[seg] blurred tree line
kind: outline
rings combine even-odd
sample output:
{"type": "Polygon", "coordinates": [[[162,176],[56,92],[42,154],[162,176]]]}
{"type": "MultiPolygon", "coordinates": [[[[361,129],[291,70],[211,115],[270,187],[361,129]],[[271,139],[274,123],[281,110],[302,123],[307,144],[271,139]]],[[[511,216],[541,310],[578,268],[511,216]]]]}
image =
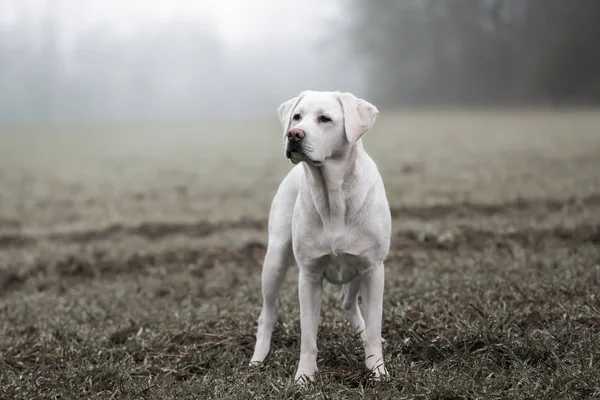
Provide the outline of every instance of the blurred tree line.
{"type": "MultiPolygon", "coordinates": [[[[600,103],[600,0],[339,0],[341,12],[323,30],[319,44],[307,39],[290,41],[283,35],[233,48],[224,44],[210,21],[184,20],[149,24],[146,30],[127,36],[101,26],[90,27],[66,39],[62,25],[64,21],[55,2],[46,2],[40,18],[30,18],[26,2],[20,3],[25,16],[16,24],[0,27],[0,121],[39,121],[174,118],[191,118],[201,115],[271,115],[279,103],[304,89],[333,89],[354,91],[371,99],[382,106],[554,104],[559,105],[600,103]]],[[[75,0],[61,0],[72,5],[81,4],[75,0]]]]}
{"type": "Polygon", "coordinates": [[[345,24],[340,27],[341,36],[363,72],[368,90],[376,101],[389,105],[443,105],[588,104],[600,102],[600,0],[344,0],[345,24]]]}
{"type": "MultiPolygon", "coordinates": [[[[287,42],[271,38],[268,42],[254,43],[233,49],[223,44],[216,28],[209,20],[179,18],[175,21],[153,22],[135,33],[123,35],[105,26],[90,27],[66,38],[64,34],[64,17],[54,2],[48,2],[37,19],[26,15],[34,12],[24,4],[21,9],[26,17],[7,28],[0,25],[0,122],[24,122],[103,121],[195,118],[202,115],[231,116],[241,115],[272,114],[281,101],[304,89],[309,81],[318,86],[326,84],[330,77],[315,72],[323,68],[323,61],[315,57],[311,43],[302,43],[292,47],[287,42]]],[[[71,5],[80,0],[70,0],[71,5]]]]}
{"type": "Polygon", "coordinates": [[[202,79],[203,91],[190,90],[190,85],[200,82],[198,77],[213,76],[219,72],[221,58],[220,49],[208,30],[200,24],[181,25],[176,29],[149,31],[134,40],[121,37],[108,30],[95,28],[75,36],[68,49],[63,48],[57,19],[48,15],[41,25],[19,24],[12,28],[10,34],[0,35],[0,120],[51,121],[65,119],[118,119],[122,117],[151,117],[158,114],[168,117],[169,112],[185,113],[197,109],[209,110],[220,101],[201,95],[207,92],[220,93],[214,81],[202,79]]]}

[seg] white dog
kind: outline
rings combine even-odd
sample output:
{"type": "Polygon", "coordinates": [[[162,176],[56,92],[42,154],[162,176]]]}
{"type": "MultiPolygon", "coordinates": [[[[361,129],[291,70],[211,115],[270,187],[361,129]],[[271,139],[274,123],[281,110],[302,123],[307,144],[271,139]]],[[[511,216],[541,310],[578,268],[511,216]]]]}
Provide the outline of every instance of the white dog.
{"type": "Polygon", "coordinates": [[[306,91],[280,105],[277,112],[284,129],[285,155],[295,165],[281,183],[272,202],[268,224],[268,245],[262,271],[262,285],[263,303],[258,323],[255,348],[251,364],[262,362],[268,354],[276,316],[276,299],[288,268],[295,260],[299,268],[299,292],[301,327],[300,358],[295,380],[308,378],[312,381],[317,370],[317,331],[321,306],[323,277],[333,284],[341,284],[341,300],[351,325],[360,332],[363,339],[367,368],[373,371],[376,379],[387,374],[382,355],[381,321],[384,286],[384,261],[389,251],[391,231],[391,215],[382,179],[375,163],[364,150],[361,137],[372,127],[379,113],[374,105],[349,93],[306,91]],[[358,302],[359,293],[362,301],[360,309],[358,302]]]}

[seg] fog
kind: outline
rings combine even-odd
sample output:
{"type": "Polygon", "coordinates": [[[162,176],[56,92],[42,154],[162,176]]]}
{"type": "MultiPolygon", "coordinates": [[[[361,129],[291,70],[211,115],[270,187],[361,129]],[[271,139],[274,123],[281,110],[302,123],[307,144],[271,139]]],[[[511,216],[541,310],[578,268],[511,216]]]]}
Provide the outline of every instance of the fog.
{"type": "Polygon", "coordinates": [[[447,0],[405,0],[399,1],[335,0],[325,5],[314,0],[294,2],[228,0],[220,2],[181,0],[102,0],[0,0],[0,123],[50,123],[70,121],[114,121],[272,115],[279,104],[304,89],[352,91],[373,101],[380,107],[542,105],[589,105],[600,101],[600,2],[593,0],[447,0]]]}

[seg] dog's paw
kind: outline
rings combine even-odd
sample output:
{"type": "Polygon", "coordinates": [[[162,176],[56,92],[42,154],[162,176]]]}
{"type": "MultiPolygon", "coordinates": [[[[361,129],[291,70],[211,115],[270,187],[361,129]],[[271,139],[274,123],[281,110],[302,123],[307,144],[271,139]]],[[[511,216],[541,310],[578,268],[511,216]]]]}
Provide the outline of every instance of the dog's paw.
{"type": "Polygon", "coordinates": [[[260,365],[267,357],[270,351],[270,347],[269,343],[259,342],[256,344],[254,352],[251,359],[250,364],[260,365]]]}
{"type": "Polygon", "coordinates": [[[372,372],[372,379],[375,381],[379,381],[387,379],[389,376],[389,374],[383,362],[381,362],[374,365],[373,365],[367,368],[372,372]]]}
{"type": "Polygon", "coordinates": [[[316,368],[312,369],[308,368],[299,368],[295,374],[294,383],[301,386],[305,386],[312,382],[314,382],[315,378],[315,374],[318,370],[316,368]]]}
{"type": "Polygon", "coordinates": [[[251,360],[249,364],[249,367],[259,367],[263,364],[262,360],[251,360]]]}
{"type": "Polygon", "coordinates": [[[385,380],[389,378],[389,374],[387,370],[384,365],[379,366],[373,370],[373,380],[378,381],[380,381],[385,380]]]}
{"type": "Polygon", "coordinates": [[[372,372],[373,379],[378,381],[389,376],[389,374],[386,368],[382,357],[368,356],[365,360],[365,365],[368,370],[372,372]]]}

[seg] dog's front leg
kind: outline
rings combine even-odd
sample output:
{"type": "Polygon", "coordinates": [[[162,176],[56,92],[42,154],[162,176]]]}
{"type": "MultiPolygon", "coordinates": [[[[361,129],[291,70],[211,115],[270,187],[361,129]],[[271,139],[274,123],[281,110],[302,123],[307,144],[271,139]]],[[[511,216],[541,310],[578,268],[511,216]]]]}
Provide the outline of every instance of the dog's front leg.
{"type": "Polygon", "coordinates": [[[299,284],[298,288],[299,292],[301,331],[301,335],[300,358],[298,368],[294,380],[297,381],[305,377],[310,380],[314,380],[314,375],[317,371],[317,335],[323,288],[323,278],[322,274],[316,274],[301,267],[299,275],[299,284]]]}
{"type": "Polygon", "coordinates": [[[366,328],[366,340],[364,341],[365,359],[365,364],[368,369],[374,372],[376,378],[388,375],[384,362],[382,352],[381,327],[384,285],[384,266],[381,264],[371,268],[362,278],[361,292],[362,296],[365,322],[366,328]]]}

